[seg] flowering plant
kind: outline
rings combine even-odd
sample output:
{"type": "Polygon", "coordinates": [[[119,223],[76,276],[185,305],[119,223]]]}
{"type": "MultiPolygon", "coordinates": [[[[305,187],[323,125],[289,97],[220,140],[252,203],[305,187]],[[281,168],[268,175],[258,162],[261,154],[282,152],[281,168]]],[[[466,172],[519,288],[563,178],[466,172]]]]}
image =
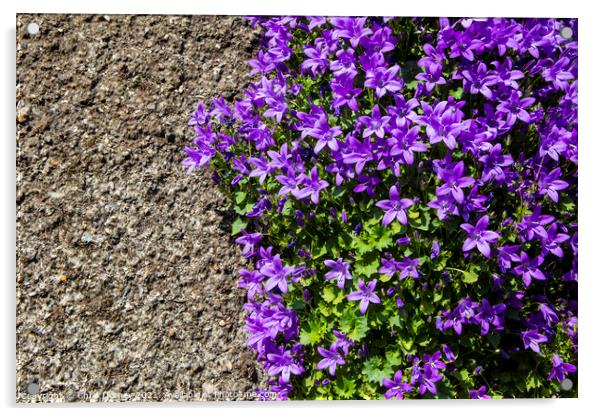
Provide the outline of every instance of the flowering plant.
{"type": "Polygon", "coordinates": [[[537,19],[487,19],[263,17],[248,19],[262,31],[262,42],[249,72],[255,76],[240,98],[228,103],[223,97],[199,104],[190,121],[196,135],[183,163],[191,170],[208,165],[239,216],[233,225],[233,235],[255,267],[240,271],[240,287],[247,289],[247,345],[254,350],[271,378],[268,386],[280,399],[465,398],[575,396],[576,390],[561,389],[560,382],[577,369],[577,20],[537,19]]]}

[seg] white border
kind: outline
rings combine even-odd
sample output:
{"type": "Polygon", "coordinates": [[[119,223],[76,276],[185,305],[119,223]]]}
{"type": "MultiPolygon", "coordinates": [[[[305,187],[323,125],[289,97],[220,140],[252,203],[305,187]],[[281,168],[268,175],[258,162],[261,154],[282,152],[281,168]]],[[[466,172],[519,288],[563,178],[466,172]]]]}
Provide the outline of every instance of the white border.
{"type": "Polygon", "coordinates": [[[412,1],[394,0],[385,1],[371,0],[300,0],[296,1],[238,0],[234,1],[172,0],[105,0],[96,2],[81,0],[43,1],[21,0],[18,4],[2,2],[2,53],[0,61],[2,97],[0,104],[5,134],[2,140],[0,194],[2,198],[2,264],[6,271],[3,275],[2,330],[0,380],[3,406],[14,412],[15,372],[14,356],[15,348],[15,279],[15,201],[15,117],[14,102],[15,60],[15,13],[93,13],[112,14],[127,13],[160,14],[268,14],[449,16],[464,16],[579,17],[580,136],[579,215],[581,252],[579,303],[580,309],[579,400],[508,400],[492,403],[456,401],[390,403],[348,402],[326,403],[302,402],[281,404],[269,403],[235,404],[176,405],[171,404],[147,405],[80,406],[76,409],[61,407],[18,407],[22,413],[42,413],[52,415],[84,410],[92,414],[106,414],[108,409],[117,416],[134,412],[163,413],[172,407],[184,413],[235,414],[243,413],[301,415],[316,412],[366,415],[373,409],[395,414],[404,412],[425,414],[436,413],[443,416],[466,415],[471,412],[486,412],[492,415],[534,413],[549,415],[586,414],[599,403],[601,380],[601,321],[599,305],[602,294],[598,262],[600,245],[596,236],[602,235],[600,223],[600,161],[602,137],[598,121],[602,94],[599,74],[602,69],[600,50],[601,15],[593,6],[594,2],[505,0],[500,2],[447,0],[412,1]]]}
{"type": "Polygon", "coordinates": [[[424,16],[469,16],[473,17],[488,16],[511,16],[530,17],[534,16],[557,17],[576,17],[583,8],[575,2],[552,0],[539,3],[522,0],[507,0],[493,3],[475,0],[413,2],[372,0],[368,1],[342,0],[304,0],[300,1],[272,0],[231,0],[227,1],[185,0],[154,1],[150,0],[88,2],[79,0],[44,1],[21,0],[16,7],[18,12],[39,13],[132,13],[155,14],[267,14],[278,15],[282,14],[297,15],[373,15],[424,16]]]}

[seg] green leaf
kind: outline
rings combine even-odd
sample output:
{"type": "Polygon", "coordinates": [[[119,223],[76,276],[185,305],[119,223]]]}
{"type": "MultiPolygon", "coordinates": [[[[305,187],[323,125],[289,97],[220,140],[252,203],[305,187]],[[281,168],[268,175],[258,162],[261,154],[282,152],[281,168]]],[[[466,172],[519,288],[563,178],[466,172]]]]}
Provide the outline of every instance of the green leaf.
{"type": "Polygon", "coordinates": [[[432,315],[434,311],[434,307],[431,301],[427,299],[423,299],[421,302],[420,307],[420,311],[425,315],[432,315]]]}
{"type": "Polygon", "coordinates": [[[447,264],[448,259],[451,257],[451,253],[448,251],[442,251],[432,262],[434,271],[440,271],[444,270],[447,264]]]}
{"type": "Polygon", "coordinates": [[[345,297],[345,292],[341,290],[336,286],[331,286],[329,285],[324,288],[322,292],[322,297],[325,301],[334,305],[340,304],[345,297]]]}
{"type": "Polygon", "coordinates": [[[326,286],[322,292],[322,297],[326,302],[331,303],[336,297],[336,295],[332,286],[326,286]]]}
{"type": "Polygon", "coordinates": [[[356,385],[354,380],[345,377],[341,377],[343,378],[338,378],[335,384],[334,390],[337,395],[341,398],[346,399],[351,399],[356,391],[356,385]]]}
{"type": "Polygon", "coordinates": [[[365,362],[362,370],[362,374],[366,376],[367,381],[374,383],[378,383],[380,385],[383,379],[384,378],[388,378],[392,375],[390,369],[383,369],[384,364],[382,358],[378,356],[373,356],[365,362]]]}
{"type": "Polygon", "coordinates": [[[400,365],[402,361],[399,351],[396,351],[390,350],[386,352],[386,360],[387,364],[391,367],[396,367],[400,365]]]}
{"type": "Polygon", "coordinates": [[[430,214],[426,211],[421,213],[409,211],[408,214],[408,224],[412,227],[420,230],[427,231],[429,230],[430,220],[430,214]]]}
{"type": "Polygon", "coordinates": [[[463,91],[464,90],[460,87],[458,87],[458,88],[452,91],[450,91],[450,95],[456,99],[457,100],[458,100],[462,97],[463,91]]]}
{"type": "Polygon", "coordinates": [[[392,237],[392,236],[388,234],[384,234],[375,239],[373,243],[373,247],[378,250],[383,250],[391,246],[393,242],[392,237]]]}
{"type": "Polygon", "coordinates": [[[425,347],[428,345],[432,344],[432,342],[431,338],[425,335],[421,335],[417,340],[417,344],[423,347],[425,347]]]}
{"type": "Polygon", "coordinates": [[[292,203],[290,199],[288,199],[285,203],[282,210],[282,215],[285,216],[289,216],[292,212],[292,203]]]}
{"type": "Polygon", "coordinates": [[[242,215],[246,214],[247,213],[254,207],[254,203],[250,202],[242,206],[240,206],[238,205],[234,207],[234,210],[237,214],[242,215]]]}
{"type": "Polygon", "coordinates": [[[314,254],[314,258],[318,259],[319,258],[327,254],[328,250],[327,251],[327,247],[325,244],[321,244],[319,249],[317,253],[314,254]]]}
{"type": "Polygon", "coordinates": [[[337,186],[336,185],[332,193],[332,194],[334,198],[339,198],[344,195],[347,191],[347,189],[343,187],[337,186]]]}
{"type": "Polygon", "coordinates": [[[501,338],[499,333],[490,333],[487,338],[488,338],[491,344],[496,348],[498,347],[500,342],[500,338],[501,338]]]}
{"type": "Polygon", "coordinates": [[[424,325],[424,321],[417,315],[416,315],[412,318],[411,322],[410,327],[414,335],[418,333],[419,328],[424,325]]]}
{"type": "Polygon", "coordinates": [[[304,301],[300,299],[296,299],[291,305],[294,310],[299,311],[304,309],[305,307],[305,303],[304,301]]]}
{"type": "Polygon", "coordinates": [[[361,255],[367,253],[371,251],[373,247],[370,241],[365,241],[358,237],[354,237],[352,244],[352,247],[356,249],[357,253],[361,255]]]}
{"type": "Polygon", "coordinates": [[[352,237],[348,234],[343,232],[339,234],[338,235],[337,239],[338,245],[341,249],[346,249],[350,247],[353,241],[352,237]]]}
{"type": "Polygon", "coordinates": [[[417,86],[418,82],[418,81],[414,79],[414,80],[410,81],[412,82],[405,83],[405,87],[406,89],[415,90],[417,86]]]}
{"type": "Polygon", "coordinates": [[[380,262],[378,258],[371,260],[363,259],[355,264],[354,271],[355,276],[363,276],[367,278],[371,277],[377,273],[380,266],[380,262]]]}
{"type": "Polygon", "coordinates": [[[242,191],[239,191],[234,194],[234,195],[236,203],[240,205],[244,201],[245,201],[247,195],[246,192],[242,191]]]}
{"type": "Polygon", "coordinates": [[[232,224],[232,230],[231,235],[236,235],[240,233],[242,228],[243,229],[247,226],[247,222],[241,218],[237,218],[232,224]]]}
{"type": "Polygon", "coordinates": [[[462,274],[461,280],[465,283],[470,284],[474,283],[478,281],[478,274],[471,270],[469,271],[459,270],[463,273],[462,274]]]}
{"type": "Polygon", "coordinates": [[[414,342],[412,338],[401,339],[401,346],[404,352],[407,354],[413,353],[414,349],[413,348],[413,344],[414,342]]]}
{"type": "Polygon", "coordinates": [[[409,212],[408,210],[407,216],[409,219],[413,219],[415,220],[419,218],[420,217],[420,213],[416,211],[412,210],[410,210],[409,212]]]}
{"type": "Polygon", "coordinates": [[[401,323],[400,316],[397,314],[390,316],[388,319],[389,324],[393,327],[397,327],[397,328],[401,327],[401,323]]]}
{"type": "Polygon", "coordinates": [[[320,342],[326,330],[325,326],[324,326],[318,321],[312,320],[306,324],[302,326],[300,333],[300,340],[301,344],[306,345],[314,345],[320,342]]]}
{"type": "Polygon", "coordinates": [[[542,386],[542,383],[539,377],[534,373],[530,373],[527,377],[525,381],[526,389],[528,391],[535,389],[542,386]]]}
{"type": "Polygon", "coordinates": [[[463,369],[461,370],[456,372],[455,375],[460,381],[464,382],[468,381],[469,377],[469,373],[467,369],[463,369]]]}
{"type": "Polygon", "coordinates": [[[329,317],[331,316],[334,309],[329,305],[325,303],[320,303],[317,308],[318,311],[325,317],[329,317]]]}
{"type": "Polygon", "coordinates": [[[369,329],[368,322],[366,315],[357,315],[355,311],[349,308],[344,311],[341,317],[341,331],[347,334],[350,339],[354,341],[359,341],[364,338],[367,333],[369,329]]]}

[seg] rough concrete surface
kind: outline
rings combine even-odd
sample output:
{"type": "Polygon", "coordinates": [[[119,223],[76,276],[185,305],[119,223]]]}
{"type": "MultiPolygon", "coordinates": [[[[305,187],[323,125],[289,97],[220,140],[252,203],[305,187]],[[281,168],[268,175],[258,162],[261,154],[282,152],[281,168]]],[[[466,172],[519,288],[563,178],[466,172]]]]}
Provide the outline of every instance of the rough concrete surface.
{"type": "Polygon", "coordinates": [[[206,172],[187,175],[179,163],[191,136],[186,123],[197,101],[224,94],[231,98],[246,85],[247,62],[257,44],[257,34],[239,17],[186,16],[17,15],[17,326],[17,402],[105,401],[238,399],[265,381],[245,343],[243,293],[236,285],[236,272],[245,262],[230,235],[231,217],[228,204],[206,172]],[[40,26],[37,35],[27,34],[26,26],[33,21],[40,26]]]}

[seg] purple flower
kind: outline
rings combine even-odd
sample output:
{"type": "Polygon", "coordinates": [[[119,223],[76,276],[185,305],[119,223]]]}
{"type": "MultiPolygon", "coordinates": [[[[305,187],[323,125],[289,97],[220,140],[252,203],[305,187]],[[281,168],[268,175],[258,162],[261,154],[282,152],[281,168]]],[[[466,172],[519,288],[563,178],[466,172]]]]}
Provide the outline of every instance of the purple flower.
{"type": "Polygon", "coordinates": [[[385,378],[382,381],[383,386],[389,389],[385,392],[384,397],[389,400],[395,397],[397,400],[401,400],[404,398],[404,394],[411,392],[412,386],[409,384],[402,381],[402,371],[398,370],[394,375],[392,380],[385,378]]]}
{"type": "Polygon", "coordinates": [[[442,380],[443,376],[437,372],[432,370],[431,366],[426,366],[421,374],[420,373],[417,379],[419,389],[419,393],[422,395],[426,394],[427,391],[434,395],[438,394],[437,393],[436,383],[441,380],[442,380]]]}
{"type": "Polygon", "coordinates": [[[360,301],[360,310],[361,314],[365,314],[368,307],[370,303],[380,304],[381,302],[380,298],[374,292],[378,280],[374,279],[366,285],[362,279],[359,279],[358,282],[359,291],[353,292],[348,295],[347,299],[351,301],[360,301]]]}
{"type": "Polygon", "coordinates": [[[245,229],[240,229],[243,235],[234,241],[238,244],[244,245],[242,253],[246,258],[251,257],[254,253],[255,245],[261,240],[262,234],[260,233],[247,233],[245,229]]]}
{"type": "Polygon", "coordinates": [[[419,67],[426,67],[433,64],[438,65],[442,70],[443,66],[442,65],[446,58],[445,54],[443,50],[443,44],[437,45],[437,48],[433,47],[430,43],[423,44],[423,49],[425,54],[418,62],[419,67]]]}
{"type": "Polygon", "coordinates": [[[437,210],[437,215],[440,220],[443,220],[447,218],[449,214],[454,215],[459,215],[459,210],[455,203],[455,199],[450,195],[444,196],[439,196],[434,200],[431,201],[427,204],[429,207],[437,210]]]}
{"type": "Polygon", "coordinates": [[[262,153],[259,158],[253,157],[249,158],[250,163],[256,166],[256,168],[250,172],[249,177],[259,177],[260,184],[263,184],[268,174],[272,173],[273,169],[268,163],[265,159],[264,155],[262,153]]]}
{"type": "Polygon", "coordinates": [[[566,374],[571,373],[575,373],[577,370],[576,366],[568,363],[563,362],[563,361],[558,354],[554,354],[552,358],[552,369],[549,375],[548,380],[550,381],[554,379],[560,382],[566,378],[566,374]]]}
{"type": "Polygon", "coordinates": [[[406,245],[410,244],[411,241],[409,237],[401,237],[397,239],[396,242],[397,245],[406,245]]]}
{"type": "Polygon", "coordinates": [[[255,295],[264,293],[263,287],[261,283],[265,278],[261,273],[255,270],[251,271],[242,269],[238,272],[242,279],[238,281],[238,286],[247,290],[247,299],[250,300],[254,299],[255,295]]]}
{"type": "Polygon", "coordinates": [[[318,351],[320,355],[324,358],[318,363],[317,368],[321,370],[328,368],[331,376],[335,376],[336,366],[339,365],[344,365],[345,361],[341,355],[334,346],[331,346],[330,349],[325,349],[321,347],[318,347],[318,351]]]}
{"type": "Polygon", "coordinates": [[[487,71],[486,65],[482,62],[478,62],[475,67],[469,70],[463,70],[461,73],[464,79],[463,88],[473,94],[481,93],[486,98],[491,100],[493,97],[493,93],[489,87],[496,84],[496,77],[489,71],[487,71]]]}
{"type": "Polygon", "coordinates": [[[294,195],[299,193],[299,185],[303,179],[301,177],[297,177],[292,170],[287,170],[286,175],[277,175],[276,179],[279,183],[283,185],[279,191],[277,196],[284,196],[291,192],[294,195]]]}
{"type": "Polygon", "coordinates": [[[326,180],[319,180],[317,168],[315,166],[311,169],[310,176],[303,174],[300,178],[302,182],[306,187],[295,192],[293,189],[292,194],[298,199],[303,199],[309,196],[312,202],[317,205],[319,202],[319,194],[321,190],[327,188],[329,184],[326,180]]]}
{"type": "Polygon", "coordinates": [[[483,299],[478,308],[478,312],[475,316],[475,320],[481,324],[481,336],[487,335],[491,325],[495,331],[500,331],[503,329],[504,315],[506,308],[506,304],[499,304],[491,306],[487,299],[483,299]]]}
{"type": "Polygon", "coordinates": [[[420,129],[419,126],[415,126],[409,129],[408,128],[408,124],[403,124],[402,126],[394,128],[391,132],[391,138],[387,139],[387,143],[390,147],[389,151],[392,156],[401,156],[400,158],[402,162],[408,165],[412,165],[414,162],[414,153],[418,153],[427,152],[428,150],[427,146],[422,142],[418,141],[418,137],[420,129]]]}
{"type": "Polygon", "coordinates": [[[275,169],[287,170],[290,165],[291,154],[289,153],[287,144],[286,143],[281,146],[279,153],[270,149],[267,153],[271,160],[267,165],[275,169]]]}
{"type": "Polygon", "coordinates": [[[324,261],[324,264],[331,269],[331,270],[324,275],[325,280],[337,279],[337,285],[340,289],[344,289],[345,283],[346,280],[350,280],[353,278],[349,271],[350,267],[350,263],[344,262],[340,257],[337,261],[329,260],[324,261]]]}
{"type": "Polygon", "coordinates": [[[497,248],[498,254],[498,263],[502,272],[506,272],[507,270],[512,268],[512,263],[520,261],[520,257],[515,253],[520,250],[520,246],[515,245],[513,246],[502,246],[497,248]]]}
{"type": "Polygon", "coordinates": [[[350,138],[348,149],[351,151],[343,155],[343,162],[346,164],[355,164],[355,171],[357,174],[361,173],[366,163],[373,159],[372,146],[370,139],[371,138],[367,138],[362,142],[353,137],[350,138]]]}
{"type": "Polygon", "coordinates": [[[542,316],[549,326],[550,325],[551,325],[559,321],[559,320],[558,316],[553,308],[548,305],[544,303],[542,303],[539,309],[542,316]]]}
{"type": "Polygon", "coordinates": [[[369,137],[373,134],[380,138],[383,138],[385,133],[385,129],[391,117],[387,116],[381,116],[379,105],[378,104],[373,107],[372,111],[371,116],[359,116],[358,121],[365,127],[363,133],[363,138],[369,137]]]}
{"type": "Polygon", "coordinates": [[[485,257],[489,258],[491,255],[491,249],[489,243],[495,243],[501,236],[496,232],[486,230],[489,222],[489,217],[486,215],[479,219],[475,226],[466,223],[459,226],[470,235],[465,241],[462,248],[464,252],[470,251],[476,247],[485,257]]]}
{"type": "Polygon", "coordinates": [[[492,63],[495,68],[495,73],[498,81],[501,81],[505,86],[510,87],[514,89],[518,89],[519,87],[517,80],[524,78],[524,73],[516,69],[513,69],[513,63],[510,58],[506,58],[503,62],[494,61],[492,63]]]}
{"type": "Polygon", "coordinates": [[[390,200],[381,200],[374,205],[386,211],[381,224],[388,225],[396,218],[402,225],[407,225],[408,220],[405,210],[414,204],[413,200],[405,198],[401,199],[396,185],[392,185],[389,191],[390,200]]]}
{"type": "Polygon", "coordinates": [[[424,114],[416,118],[416,123],[425,126],[427,135],[431,144],[442,142],[451,150],[455,149],[457,145],[457,139],[463,131],[467,129],[468,125],[466,121],[463,121],[463,114],[460,110],[461,105],[452,103],[448,101],[442,101],[433,106],[422,100],[421,105],[424,114]]]}
{"type": "Polygon", "coordinates": [[[271,353],[267,354],[267,358],[271,363],[268,369],[268,375],[273,376],[280,374],[283,381],[286,383],[289,381],[291,374],[299,375],[303,373],[303,368],[295,362],[295,360],[292,356],[290,351],[287,350],[279,354],[277,353],[271,353]]]}
{"type": "Polygon", "coordinates": [[[345,76],[340,76],[330,83],[333,94],[332,108],[337,109],[343,106],[347,106],[352,110],[357,112],[359,109],[357,101],[357,97],[362,93],[362,88],[354,88],[354,83],[352,78],[345,76]]]}
{"type": "Polygon", "coordinates": [[[541,238],[547,238],[547,232],[544,227],[544,226],[552,223],[555,219],[552,215],[541,215],[541,206],[537,204],[531,215],[526,215],[520,223],[517,223],[517,227],[526,241],[532,240],[536,235],[541,238]]]}
{"type": "Polygon", "coordinates": [[[560,258],[562,258],[564,255],[561,245],[570,239],[569,235],[562,233],[558,233],[557,227],[558,229],[557,223],[553,223],[546,232],[546,238],[542,242],[543,249],[542,251],[542,255],[545,255],[549,252],[560,258]]]}
{"type": "Polygon", "coordinates": [[[439,64],[431,63],[424,66],[424,72],[420,73],[416,75],[416,79],[425,82],[427,92],[431,92],[436,85],[442,85],[446,84],[445,78],[441,74],[442,68],[439,64]]]}
{"type": "Polygon", "coordinates": [[[529,348],[535,352],[539,353],[540,351],[539,343],[547,342],[548,338],[546,335],[540,334],[535,330],[521,331],[521,338],[523,341],[525,350],[529,348]]]}
{"type": "Polygon", "coordinates": [[[323,74],[328,66],[329,60],[328,61],[329,54],[327,48],[323,48],[308,46],[303,47],[303,52],[309,59],[304,60],[301,65],[301,69],[306,73],[312,74],[310,75],[314,77],[318,75],[323,74]]]}
{"type": "Polygon", "coordinates": [[[402,263],[397,261],[391,257],[390,253],[387,253],[386,257],[381,259],[381,266],[378,271],[380,273],[391,277],[402,268],[402,263]]]}
{"type": "Polygon", "coordinates": [[[332,348],[339,349],[342,351],[345,356],[349,353],[349,349],[353,344],[353,343],[345,333],[340,332],[336,330],[333,330],[333,333],[336,339],[336,341],[332,344],[332,348]]]}
{"type": "Polygon", "coordinates": [[[342,75],[346,75],[352,77],[354,77],[357,73],[355,64],[356,60],[353,49],[350,48],[346,49],[341,49],[336,52],[336,58],[330,62],[330,69],[336,77],[340,77],[342,75]]]}
{"type": "Polygon", "coordinates": [[[266,111],[262,114],[266,117],[274,118],[279,124],[281,122],[285,112],[289,109],[285,101],[283,96],[279,96],[275,98],[271,97],[266,97],[266,103],[268,107],[266,111]]]}
{"type": "Polygon", "coordinates": [[[442,349],[445,354],[446,358],[449,362],[455,362],[456,358],[454,353],[453,352],[450,347],[444,344],[443,346],[442,344],[442,349]]]}
{"type": "Polygon", "coordinates": [[[387,69],[379,67],[372,71],[367,71],[364,86],[376,90],[376,95],[379,99],[388,92],[393,93],[399,91],[403,88],[403,83],[397,76],[400,70],[399,66],[395,65],[387,69]]]}
{"type": "Polygon", "coordinates": [[[212,148],[203,143],[199,143],[197,149],[189,147],[184,147],[187,154],[187,158],[182,161],[182,165],[188,166],[187,172],[189,173],[195,169],[201,167],[208,165],[216,151],[212,148]]]}
{"type": "Polygon", "coordinates": [[[485,181],[495,180],[500,182],[504,181],[506,177],[506,173],[503,168],[510,166],[513,162],[513,159],[511,155],[503,155],[501,144],[498,143],[489,150],[489,153],[479,158],[479,160],[483,165],[483,171],[482,180],[485,181]]]}
{"type": "Polygon", "coordinates": [[[367,19],[364,17],[360,18],[342,17],[335,18],[331,18],[330,21],[335,28],[333,35],[336,38],[341,38],[348,39],[353,47],[356,48],[361,40],[372,33],[372,29],[364,27],[367,19]]]}
{"type": "Polygon", "coordinates": [[[227,119],[232,118],[233,114],[230,106],[226,103],[224,98],[220,97],[219,99],[212,99],[213,109],[210,113],[211,116],[216,116],[220,122],[224,122],[227,119]]]}
{"type": "Polygon", "coordinates": [[[537,256],[532,259],[524,252],[521,252],[519,260],[519,265],[513,268],[513,272],[517,275],[522,276],[525,287],[531,286],[532,279],[541,280],[546,280],[546,276],[539,268],[540,265],[542,265],[544,260],[542,256],[537,256]]]}
{"type": "Polygon", "coordinates": [[[540,195],[547,195],[550,199],[556,203],[558,203],[558,192],[565,189],[569,187],[569,185],[566,181],[559,179],[562,173],[559,167],[558,167],[546,174],[542,173],[542,176],[539,181],[539,185],[540,195]]]}
{"type": "Polygon", "coordinates": [[[442,196],[451,194],[458,203],[462,203],[464,200],[464,193],[462,189],[472,186],[475,181],[472,177],[467,176],[463,176],[464,172],[464,165],[463,161],[460,161],[451,168],[447,169],[440,169],[438,173],[440,178],[444,181],[443,185],[438,187],[436,191],[437,196],[442,196]]]}
{"type": "Polygon", "coordinates": [[[535,103],[535,99],[531,97],[525,98],[521,98],[520,92],[512,91],[508,100],[502,102],[497,106],[497,110],[501,113],[507,115],[508,119],[507,121],[509,125],[515,125],[517,118],[526,123],[530,123],[531,117],[526,109],[530,107],[535,103]]]}
{"type": "Polygon", "coordinates": [[[193,126],[197,125],[204,126],[209,120],[210,114],[206,111],[206,107],[203,102],[199,102],[195,111],[192,115],[188,122],[188,125],[193,126]]]}
{"type": "Polygon", "coordinates": [[[275,255],[271,261],[263,265],[260,269],[261,274],[269,278],[265,285],[265,290],[270,290],[277,286],[284,293],[288,292],[288,287],[287,277],[293,273],[293,268],[288,266],[283,266],[280,255],[275,255]]]}
{"type": "Polygon", "coordinates": [[[427,354],[423,354],[424,368],[429,367],[433,372],[437,373],[441,370],[446,369],[446,365],[441,359],[441,353],[442,352],[438,351],[431,355],[427,354]]]}
{"type": "Polygon", "coordinates": [[[419,273],[417,268],[420,264],[420,259],[413,259],[406,257],[400,263],[399,267],[400,275],[400,279],[404,279],[408,276],[415,278],[419,278],[419,273]]]}
{"type": "Polygon", "coordinates": [[[430,257],[430,259],[433,259],[439,256],[440,252],[440,247],[438,241],[434,240],[436,241],[433,241],[430,257]]]}
{"type": "Polygon", "coordinates": [[[336,138],[342,134],[341,128],[337,126],[331,128],[328,123],[327,117],[325,115],[321,115],[316,123],[315,127],[309,130],[307,134],[312,137],[318,139],[318,141],[315,146],[314,150],[317,155],[326,145],[332,150],[338,150],[338,143],[336,138]]]}
{"type": "Polygon", "coordinates": [[[488,390],[486,386],[482,386],[475,390],[471,389],[469,391],[469,395],[471,399],[491,399],[491,397],[490,396],[486,394],[488,390]]]}
{"type": "Polygon", "coordinates": [[[569,71],[567,71],[570,61],[568,57],[562,57],[554,63],[554,64],[547,68],[543,69],[542,75],[546,81],[551,82],[556,89],[561,90],[565,90],[569,87],[568,81],[574,78],[573,74],[569,71]]]}

